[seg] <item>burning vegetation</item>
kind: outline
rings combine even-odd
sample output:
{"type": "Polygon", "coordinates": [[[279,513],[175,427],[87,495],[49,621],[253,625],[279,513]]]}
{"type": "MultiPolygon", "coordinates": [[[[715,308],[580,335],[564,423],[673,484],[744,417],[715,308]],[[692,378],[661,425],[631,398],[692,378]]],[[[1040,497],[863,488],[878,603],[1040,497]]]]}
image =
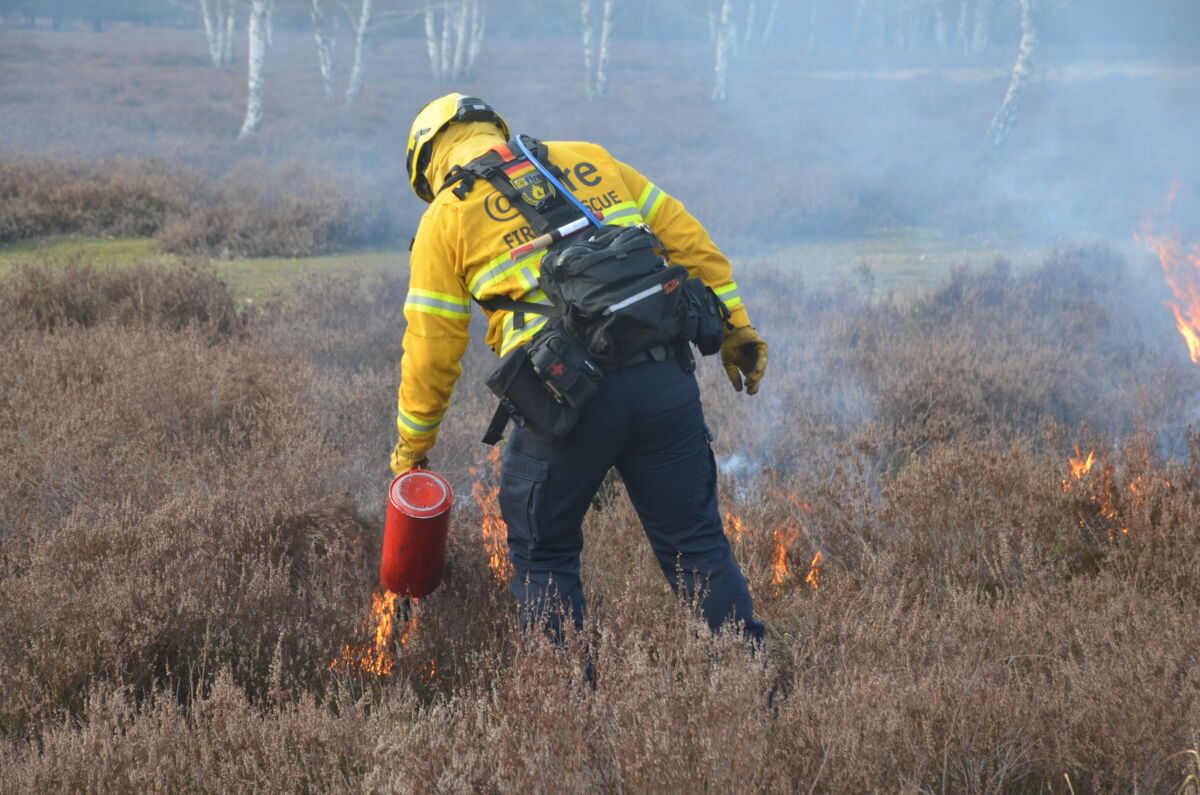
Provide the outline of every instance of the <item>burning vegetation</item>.
{"type": "Polygon", "coordinates": [[[998,268],[962,273],[910,302],[871,301],[853,292],[805,293],[785,274],[757,272],[744,279],[746,294],[783,296],[755,314],[777,365],[754,404],[731,392],[721,370],[702,363],[699,375],[718,459],[751,449],[762,469],[748,485],[720,479],[727,532],[770,633],[766,652],[753,658],[734,636],[711,637],[665,589],[633,510],[621,497],[588,512],[583,568],[592,611],[587,633],[557,650],[517,631],[498,503],[497,453],[475,461],[478,432],[495,406],[479,381],[491,354],[473,347],[434,462],[459,492],[443,585],[411,610],[374,588],[383,517],[380,436],[391,428],[380,397],[394,391],[396,285],[331,280],[301,288],[288,312],[246,312],[210,272],[24,269],[0,282],[0,486],[0,791],[120,788],[154,775],[167,789],[205,780],[226,789],[385,789],[395,781],[461,782],[461,789],[517,790],[537,768],[551,788],[783,791],[802,781],[830,791],[1053,789],[1069,774],[1075,791],[1177,791],[1190,771],[1181,750],[1196,747],[1200,589],[1200,440],[1191,428],[1200,372],[1182,353],[1172,311],[1104,251],[1066,252],[1025,273],[998,268]],[[582,676],[585,646],[595,664],[595,689],[582,676]]]}
{"type": "Polygon", "coordinates": [[[1192,363],[1200,363],[1200,244],[1184,241],[1182,230],[1170,227],[1169,220],[1183,186],[1182,181],[1173,182],[1160,210],[1146,215],[1135,237],[1152,253],[1156,255],[1173,298],[1166,302],[1173,314],[1177,330],[1184,337],[1192,363]]]}

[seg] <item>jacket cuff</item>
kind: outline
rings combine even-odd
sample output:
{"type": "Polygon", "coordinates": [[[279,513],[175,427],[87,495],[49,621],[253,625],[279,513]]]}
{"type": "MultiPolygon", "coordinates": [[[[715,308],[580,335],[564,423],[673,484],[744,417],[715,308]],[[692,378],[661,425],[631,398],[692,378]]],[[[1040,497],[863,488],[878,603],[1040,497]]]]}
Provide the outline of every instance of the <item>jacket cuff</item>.
{"type": "Polygon", "coordinates": [[[739,304],[731,309],[731,315],[728,322],[735,329],[751,325],[751,323],[748,312],[743,304],[739,304]]]}

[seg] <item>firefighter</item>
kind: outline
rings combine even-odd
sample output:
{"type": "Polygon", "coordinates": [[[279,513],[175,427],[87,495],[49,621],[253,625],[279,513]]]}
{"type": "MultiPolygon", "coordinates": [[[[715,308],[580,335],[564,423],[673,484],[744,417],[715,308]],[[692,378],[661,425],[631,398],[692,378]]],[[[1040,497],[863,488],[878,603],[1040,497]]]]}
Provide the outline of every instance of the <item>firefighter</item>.
{"type": "MultiPolygon", "coordinates": [[[[514,426],[503,456],[499,499],[515,574],[512,587],[527,625],[543,623],[557,636],[563,614],[582,627],[584,603],[580,574],[583,517],[609,469],[617,468],[664,574],[677,592],[700,594],[702,614],[714,630],[731,619],[753,640],[761,640],[764,626],[753,616],[751,596],[725,536],[718,506],[711,433],[703,418],[696,379],[676,348],[660,348],[632,358],[606,373],[597,396],[583,408],[579,422],[562,443],[544,446],[522,427],[514,426]]],[[[452,93],[430,102],[416,116],[407,145],[407,169],[414,192],[428,204],[413,242],[397,418],[399,437],[390,462],[396,475],[426,462],[461,370],[472,303],[497,297],[546,302],[537,285],[542,250],[513,261],[509,252],[536,237],[518,207],[484,180],[450,189],[460,168],[508,141],[511,132],[503,119],[482,100],[452,93]]],[[[670,258],[712,287],[731,313],[720,358],[734,390],[755,394],[766,371],[767,345],[752,327],[729,262],[682,203],[594,143],[550,142],[545,146],[567,189],[608,224],[647,224],[663,243],[670,258]]],[[[488,310],[486,343],[500,356],[528,342],[547,323],[547,317],[488,310]]],[[[518,187],[538,192],[538,183],[527,181],[518,187]]]]}

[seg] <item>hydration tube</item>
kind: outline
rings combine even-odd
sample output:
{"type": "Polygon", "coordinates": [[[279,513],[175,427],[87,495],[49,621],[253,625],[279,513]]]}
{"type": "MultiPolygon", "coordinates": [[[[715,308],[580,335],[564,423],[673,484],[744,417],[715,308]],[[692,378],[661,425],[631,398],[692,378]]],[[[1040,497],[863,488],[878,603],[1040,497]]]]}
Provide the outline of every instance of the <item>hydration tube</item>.
{"type": "Polygon", "coordinates": [[[578,209],[582,212],[585,218],[598,229],[602,229],[603,225],[589,209],[569,190],[557,179],[550,172],[543,164],[538,161],[523,141],[522,136],[518,134],[515,138],[518,147],[522,153],[537,170],[578,209]]]}

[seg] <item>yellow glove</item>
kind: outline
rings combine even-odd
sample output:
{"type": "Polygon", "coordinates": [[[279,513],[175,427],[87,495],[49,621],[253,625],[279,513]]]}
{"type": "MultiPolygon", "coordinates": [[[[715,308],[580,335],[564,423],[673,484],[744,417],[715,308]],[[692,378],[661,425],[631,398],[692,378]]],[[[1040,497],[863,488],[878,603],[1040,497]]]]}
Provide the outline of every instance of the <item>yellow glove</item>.
{"type": "Polygon", "coordinates": [[[417,451],[401,436],[394,449],[391,457],[390,466],[394,474],[398,476],[407,472],[418,466],[428,467],[428,457],[425,451],[417,451]]]}
{"type": "Polygon", "coordinates": [[[743,390],[742,376],[744,373],[746,392],[752,395],[757,393],[761,381],[764,376],[768,358],[768,347],[766,342],[760,337],[752,326],[746,326],[734,330],[726,337],[720,352],[721,360],[727,375],[734,389],[739,392],[743,390]]]}

